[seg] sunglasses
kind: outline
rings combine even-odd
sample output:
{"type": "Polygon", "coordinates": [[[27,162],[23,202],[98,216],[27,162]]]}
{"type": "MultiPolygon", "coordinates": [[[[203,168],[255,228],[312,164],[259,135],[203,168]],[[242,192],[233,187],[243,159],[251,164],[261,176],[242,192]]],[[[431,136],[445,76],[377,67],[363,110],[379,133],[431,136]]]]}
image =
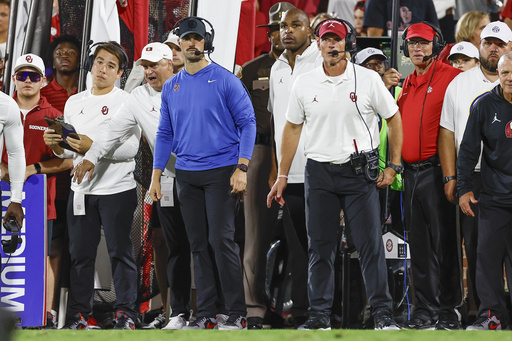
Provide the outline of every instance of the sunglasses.
{"type": "Polygon", "coordinates": [[[26,82],[27,77],[31,79],[29,80],[32,82],[38,82],[40,81],[42,76],[39,73],[30,71],[22,71],[17,73],[16,74],[16,80],[24,82],[25,80],[26,82]]]}

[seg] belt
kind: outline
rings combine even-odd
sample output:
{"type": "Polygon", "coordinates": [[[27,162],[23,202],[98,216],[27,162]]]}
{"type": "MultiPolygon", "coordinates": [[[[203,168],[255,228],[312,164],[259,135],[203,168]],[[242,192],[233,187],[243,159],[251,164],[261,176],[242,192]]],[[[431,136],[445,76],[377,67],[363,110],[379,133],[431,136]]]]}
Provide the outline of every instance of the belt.
{"type": "Polygon", "coordinates": [[[256,137],[255,145],[256,144],[257,144],[269,146],[271,145],[271,137],[270,135],[258,134],[257,132],[256,137]]]}
{"type": "Polygon", "coordinates": [[[438,156],[437,154],[425,160],[411,163],[405,162],[404,163],[404,168],[408,169],[417,170],[423,170],[436,166],[438,166],[440,161],[438,156]]]}

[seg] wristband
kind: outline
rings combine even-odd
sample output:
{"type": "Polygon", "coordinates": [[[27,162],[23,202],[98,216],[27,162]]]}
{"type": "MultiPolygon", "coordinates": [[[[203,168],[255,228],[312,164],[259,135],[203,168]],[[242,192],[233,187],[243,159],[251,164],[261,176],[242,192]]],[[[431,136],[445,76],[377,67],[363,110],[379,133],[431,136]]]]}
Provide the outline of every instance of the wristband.
{"type": "Polygon", "coordinates": [[[455,176],[449,176],[447,177],[443,177],[443,184],[445,184],[449,182],[450,181],[455,180],[458,178],[455,176]]]}
{"type": "Polygon", "coordinates": [[[278,175],[278,178],[283,178],[288,179],[288,176],[286,175],[278,175]]]}
{"type": "Polygon", "coordinates": [[[37,174],[41,174],[41,167],[39,163],[35,163],[33,164],[37,174]]]}

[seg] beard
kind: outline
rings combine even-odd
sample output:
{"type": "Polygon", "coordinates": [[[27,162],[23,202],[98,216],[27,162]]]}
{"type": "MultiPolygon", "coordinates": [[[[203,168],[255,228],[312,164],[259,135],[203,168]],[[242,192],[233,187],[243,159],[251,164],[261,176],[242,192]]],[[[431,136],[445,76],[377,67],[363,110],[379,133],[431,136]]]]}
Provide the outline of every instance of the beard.
{"type": "Polygon", "coordinates": [[[480,57],[480,63],[482,67],[483,68],[488,71],[494,73],[498,72],[497,71],[497,66],[498,62],[497,61],[494,63],[489,61],[489,59],[487,58],[480,57]]]}

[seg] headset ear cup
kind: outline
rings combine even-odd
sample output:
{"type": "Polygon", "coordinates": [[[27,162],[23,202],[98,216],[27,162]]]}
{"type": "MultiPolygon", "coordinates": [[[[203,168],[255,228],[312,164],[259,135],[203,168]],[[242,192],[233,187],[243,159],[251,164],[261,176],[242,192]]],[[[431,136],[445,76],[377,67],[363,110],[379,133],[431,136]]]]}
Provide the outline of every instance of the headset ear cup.
{"type": "Polygon", "coordinates": [[[212,39],[211,34],[207,32],[205,35],[205,43],[204,47],[205,51],[211,51],[212,49],[212,39]]]}

